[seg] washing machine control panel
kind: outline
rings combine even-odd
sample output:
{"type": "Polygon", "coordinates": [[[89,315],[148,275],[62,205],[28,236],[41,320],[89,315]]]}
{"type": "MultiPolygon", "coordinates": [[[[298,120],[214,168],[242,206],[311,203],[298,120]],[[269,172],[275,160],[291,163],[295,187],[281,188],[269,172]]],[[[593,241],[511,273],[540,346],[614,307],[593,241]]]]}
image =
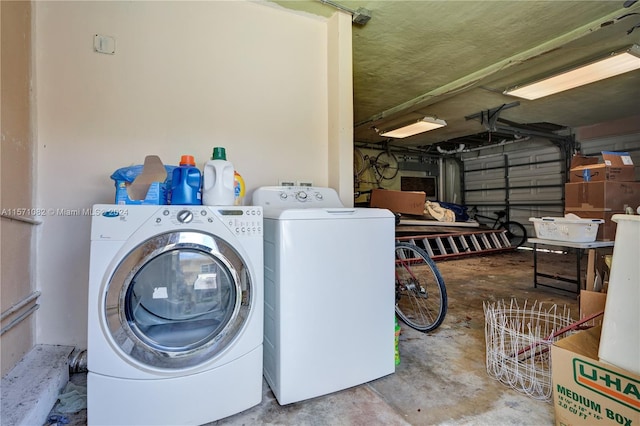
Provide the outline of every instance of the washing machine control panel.
{"type": "Polygon", "coordinates": [[[157,224],[168,222],[175,226],[204,225],[222,222],[231,232],[237,236],[262,236],[263,230],[262,208],[250,206],[174,206],[161,209],[155,220],[157,224]]]}
{"type": "Polygon", "coordinates": [[[263,229],[262,226],[263,224],[262,207],[249,207],[240,209],[236,208],[229,209],[223,208],[215,210],[221,216],[222,220],[232,232],[238,236],[262,236],[263,229]]]}
{"type": "Polygon", "coordinates": [[[280,209],[313,208],[333,208],[344,207],[337,193],[334,189],[325,187],[285,186],[274,186],[272,187],[262,187],[257,189],[253,195],[253,203],[265,207],[280,209]]]}
{"type": "Polygon", "coordinates": [[[194,215],[192,214],[194,213],[189,210],[184,209],[178,212],[176,217],[179,223],[190,223],[193,219],[194,215]]]}

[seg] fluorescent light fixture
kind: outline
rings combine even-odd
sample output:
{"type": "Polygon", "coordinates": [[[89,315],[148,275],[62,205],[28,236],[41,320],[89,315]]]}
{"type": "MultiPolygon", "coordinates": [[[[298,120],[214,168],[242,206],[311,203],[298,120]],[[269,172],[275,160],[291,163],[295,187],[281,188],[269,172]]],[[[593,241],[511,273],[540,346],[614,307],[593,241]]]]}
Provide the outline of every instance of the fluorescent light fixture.
{"type": "Polygon", "coordinates": [[[402,127],[393,130],[380,132],[381,137],[382,136],[394,138],[404,138],[428,131],[443,127],[448,124],[443,120],[430,117],[425,117],[418,121],[402,127]]]}
{"type": "Polygon", "coordinates": [[[517,86],[506,90],[504,94],[520,97],[525,99],[532,100],[598,81],[621,74],[638,69],[640,68],[640,46],[634,45],[624,50],[610,55],[605,58],[535,82],[521,86],[517,86]]]}

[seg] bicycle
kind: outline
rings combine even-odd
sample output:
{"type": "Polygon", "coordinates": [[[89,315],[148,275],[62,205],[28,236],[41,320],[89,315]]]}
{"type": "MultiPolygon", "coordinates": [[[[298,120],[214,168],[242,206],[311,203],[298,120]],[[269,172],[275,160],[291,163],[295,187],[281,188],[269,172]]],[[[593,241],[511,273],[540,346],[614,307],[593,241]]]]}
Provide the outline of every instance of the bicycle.
{"type": "Polygon", "coordinates": [[[526,229],[520,222],[506,220],[506,211],[502,210],[494,212],[493,211],[494,217],[482,215],[477,213],[477,207],[474,206],[473,208],[467,211],[469,218],[480,222],[479,218],[486,221],[494,222],[490,225],[492,229],[502,229],[506,230],[506,235],[509,240],[512,247],[516,248],[522,245],[527,239],[527,234],[526,229]]]}
{"type": "Polygon", "coordinates": [[[435,263],[424,250],[414,244],[403,242],[395,242],[395,312],[400,319],[409,326],[419,331],[426,332],[433,331],[441,325],[446,315],[448,305],[448,301],[445,283],[435,263]]]}
{"type": "Polygon", "coordinates": [[[354,148],[354,188],[359,188],[360,184],[375,184],[380,189],[383,180],[392,180],[399,174],[399,167],[397,158],[393,153],[388,150],[382,151],[374,157],[367,154],[363,154],[360,149],[354,148]],[[365,171],[373,169],[373,177],[374,181],[362,179],[365,171]]]}

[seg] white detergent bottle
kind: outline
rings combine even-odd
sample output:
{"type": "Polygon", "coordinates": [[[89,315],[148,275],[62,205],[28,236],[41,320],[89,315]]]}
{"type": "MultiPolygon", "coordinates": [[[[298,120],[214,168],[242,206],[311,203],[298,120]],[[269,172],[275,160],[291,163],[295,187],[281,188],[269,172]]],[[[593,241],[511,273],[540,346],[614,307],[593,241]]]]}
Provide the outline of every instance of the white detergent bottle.
{"type": "Polygon", "coordinates": [[[221,147],[214,147],[213,152],[212,159],[206,162],[204,167],[203,176],[202,205],[234,205],[235,200],[234,179],[234,167],[232,163],[226,160],[226,155],[225,148],[221,147]]]}

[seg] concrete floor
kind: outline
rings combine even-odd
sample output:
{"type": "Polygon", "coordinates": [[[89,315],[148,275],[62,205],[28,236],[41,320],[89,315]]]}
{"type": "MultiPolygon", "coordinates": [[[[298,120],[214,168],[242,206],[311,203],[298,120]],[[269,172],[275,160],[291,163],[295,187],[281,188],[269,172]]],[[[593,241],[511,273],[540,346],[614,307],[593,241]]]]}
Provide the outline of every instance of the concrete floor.
{"type": "MultiPolygon", "coordinates": [[[[486,256],[472,256],[455,260],[437,262],[446,283],[449,296],[449,309],[444,323],[434,332],[427,334],[415,331],[403,324],[400,342],[401,363],[393,374],[347,390],[281,407],[266,384],[263,385],[264,396],[261,404],[238,414],[209,424],[214,425],[522,425],[551,425],[555,423],[552,403],[535,400],[512,389],[493,379],[486,374],[483,301],[508,301],[512,298],[556,304],[569,307],[574,319],[578,317],[576,294],[542,287],[533,288],[533,255],[529,250],[486,256]]],[[[539,270],[567,275],[575,274],[575,256],[539,254],[539,270]]],[[[86,424],[86,409],[74,415],[67,415],[72,426],[86,424]]],[[[82,382],[85,375],[75,373],[70,380],[82,382]]]]}

